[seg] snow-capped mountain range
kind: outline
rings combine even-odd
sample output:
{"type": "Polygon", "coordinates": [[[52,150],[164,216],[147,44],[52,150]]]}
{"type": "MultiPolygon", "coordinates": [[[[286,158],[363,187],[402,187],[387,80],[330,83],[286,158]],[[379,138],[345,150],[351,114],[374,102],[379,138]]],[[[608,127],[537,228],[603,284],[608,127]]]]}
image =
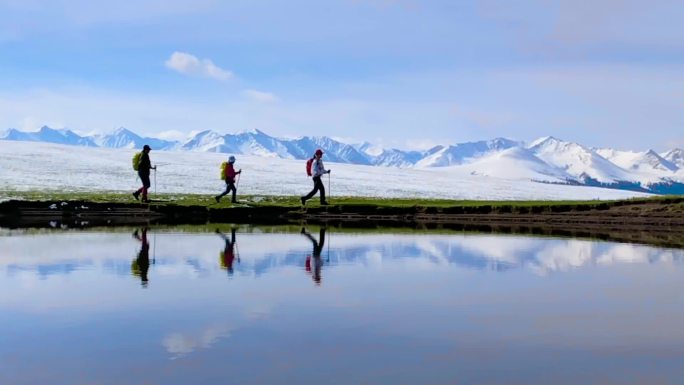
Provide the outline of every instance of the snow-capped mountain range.
{"type": "Polygon", "coordinates": [[[81,136],[68,129],[55,129],[45,126],[36,132],[25,132],[10,128],[0,135],[0,140],[37,141],[80,146],[133,149],[148,144],[155,150],[194,151],[252,155],[275,158],[294,159],[308,159],[318,147],[324,150],[326,161],[374,166],[425,168],[459,168],[471,174],[508,179],[524,179],[547,183],[597,186],[655,193],[684,194],[684,149],[675,149],[659,154],[652,150],[642,152],[624,151],[606,148],[593,148],[551,137],[543,137],[529,144],[499,137],[491,140],[436,146],[425,151],[409,151],[381,148],[370,143],[348,144],[326,137],[302,137],[294,139],[273,137],[259,130],[255,130],[233,134],[221,134],[208,130],[197,133],[185,141],[172,141],[148,137],[142,137],[123,127],[108,134],[81,136]]]}

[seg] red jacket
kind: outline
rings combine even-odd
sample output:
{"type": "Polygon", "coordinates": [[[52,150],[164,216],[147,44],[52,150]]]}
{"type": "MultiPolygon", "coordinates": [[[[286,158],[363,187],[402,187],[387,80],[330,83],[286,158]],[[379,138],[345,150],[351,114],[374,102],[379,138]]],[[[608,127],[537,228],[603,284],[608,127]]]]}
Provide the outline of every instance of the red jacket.
{"type": "Polygon", "coordinates": [[[229,182],[234,182],[236,174],[233,164],[230,163],[229,162],[225,168],[225,180],[229,182]]]}

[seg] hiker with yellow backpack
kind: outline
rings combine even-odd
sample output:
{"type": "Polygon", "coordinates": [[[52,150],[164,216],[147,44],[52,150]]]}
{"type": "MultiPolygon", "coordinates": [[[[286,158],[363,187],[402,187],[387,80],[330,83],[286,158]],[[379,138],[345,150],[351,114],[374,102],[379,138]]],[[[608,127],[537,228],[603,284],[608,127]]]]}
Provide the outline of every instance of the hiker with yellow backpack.
{"type": "Polygon", "coordinates": [[[144,145],[142,151],[135,154],[132,161],[134,170],[138,172],[138,175],[143,185],[139,189],[132,193],[135,199],[138,201],[142,192],[142,202],[149,202],[148,197],[148,190],[151,186],[150,179],[150,169],[156,170],[156,166],[152,166],[149,156],[149,153],[151,149],[148,145],[144,145]]]}
{"type": "Polygon", "coordinates": [[[231,203],[238,203],[236,199],[236,194],[237,188],[235,182],[235,176],[241,174],[241,168],[239,171],[235,171],[234,165],[236,158],[232,155],[228,158],[228,162],[221,162],[221,171],[220,175],[221,179],[225,181],[226,185],[225,191],[219,195],[215,196],[216,203],[220,202],[220,199],[227,194],[232,191],[232,196],[231,203]]]}

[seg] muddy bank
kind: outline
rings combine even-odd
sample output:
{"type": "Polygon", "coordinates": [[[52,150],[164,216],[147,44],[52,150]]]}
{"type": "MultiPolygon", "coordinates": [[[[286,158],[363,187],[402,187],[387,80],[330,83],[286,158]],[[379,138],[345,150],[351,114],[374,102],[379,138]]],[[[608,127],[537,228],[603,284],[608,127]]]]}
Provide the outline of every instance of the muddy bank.
{"type": "Polygon", "coordinates": [[[408,227],[422,229],[440,228],[464,231],[577,237],[649,244],[667,247],[684,247],[684,198],[565,205],[545,203],[520,205],[495,205],[438,207],[422,206],[397,207],[373,205],[335,205],[324,207],[253,206],[230,207],[184,206],[161,202],[147,204],[133,203],[109,203],[78,201],[9,201],[0,203],[0,228],[81,228],[101,226],[131,226],[223,223],[278,224],[308,222],[358,228],[371,227],[408,227]]]}

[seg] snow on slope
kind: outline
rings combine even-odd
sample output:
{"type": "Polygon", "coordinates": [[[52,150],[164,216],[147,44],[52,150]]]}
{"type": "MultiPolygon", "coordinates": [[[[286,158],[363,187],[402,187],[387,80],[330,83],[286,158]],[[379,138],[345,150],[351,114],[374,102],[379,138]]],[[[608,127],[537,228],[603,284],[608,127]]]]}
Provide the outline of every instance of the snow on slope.
{"type": "MultiPolygon", "coordinates": [[[[326,167],[331,169],[331,195],[382,197],[418,197],[422,198],[523,200],[538,199],[560,200],[569,199],[618,199],[648,195],[628,191],[579,186],[567,186],[472,175],[459,168],[411,169],[387,168],[326,162],[326,167]]],[[[4,173],[0,181],[0,191],[16,190],[107,191],[131,191],[140,185],[136,174],[131,167],[131,159],[136,150],[78,147],[41,143],[0,141],[0,166],[4,173]]],[[[151,161],[158,165],[156,190],[161,193],[190,193],[213,194],[223,190],[224,184],[218,177],[220,163],[227,158],[227,154],[177,151],[151,151],[151,161]]],[[[301,195],[312,189],[311,179],[305,176],[305,161],[239,155],[235,166],[244,170],[239,183],[239,194],[262,195],[301,195]]]]}
{"type": "Polygon", "coordinates": [[[547,137],[538,140],[532,143],[529,148],[534,153],[544,161],[565,171],[569,174],[579,179],[588,176],[602,183],[613,183],[621,181],[630,181],[634,179],[627,171],[619,167],[592,150],[576,143],[568,142],[557,139],[553,137],[547,137]]]}
{"type": "Polygon", "coordinates": [[[447,146],[438,146],[428,151],[428,155],[416,162],[416,167],[439,167],[462,164],[474,159],[486,156],[492,153],[508,149],[519,145],[519,143],[514,141],[502,138],[497,138],[489,141],[483,141],[463,143],[447,146]]]}
{"type": "Polygon", "coordinates": [[[597,153],[621,167],[628,170],[634,170],[642,172],[675,172],[678,168],[675,164],[663,158],[652,150],[643,152],[621,151],[610,149],[596,149],[597,153]]]}
{"type": "Polygon", "coordinates": [[[570,175],[562,170],[549,165],[537,157],[529,150],[518,147],[514,147],[474,161],[471,163],[456,167],[467,171],[473,175],[479,175],[488,176],[505,179],[515,179],[530,180],[563,183],[573,179],[570,175]]]}
{"type": "Polygon", "coordinates": [[[661,154],[662,157],[672,163],[676,165],[679,169],[684,169],[684,150],[677,148],[674,149],[669,151],[665,153],[661,154]]]}
{"type": "Polygon", "coordinates": [[[613,163],[628,171],[632,174],[632,180],[636,180],[646,184],[659,181],[663,178],[673,178],[678,168],[675,164],[665,159],[658,154],[651,150],[643,152],[622,151],[611,149],[595,149],[596,152],[613,163]]]}

